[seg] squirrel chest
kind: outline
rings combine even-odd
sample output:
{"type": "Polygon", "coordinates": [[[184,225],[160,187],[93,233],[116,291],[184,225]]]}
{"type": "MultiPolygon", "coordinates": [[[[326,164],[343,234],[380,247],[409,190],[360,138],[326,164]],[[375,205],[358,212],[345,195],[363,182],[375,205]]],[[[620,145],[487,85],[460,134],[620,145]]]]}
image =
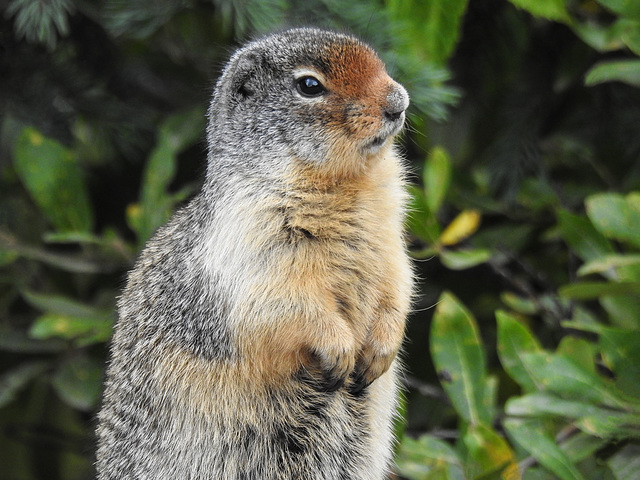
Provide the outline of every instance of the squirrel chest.
{"type": "MultiPolygon", "coordinates": [[[[367,174],[341,183],[323,184],[301,172],[292,173],[289,181],[266,191],[259,197],[250,189],[237,194],[218,223],[228,227],[214,233],[208,241],[207,266],[214,272],[224,271],[235,280],[233,291],[228,292],[235,306],[228,319],[243,336],[237,338],[237,346],[247,357],[248,376],[264,374],[262,380],[279,382],[304,367],[314,352],[313,343],[336,342],[344,345],[333,354],[346,357],[344,369],[352,368],[360,350],[375,332],[371,327],[382,316],[405,315],[405,311],[393,313],[399,298],[409,295],[411,276],[407,264],[402,237],[402,210],[405,196],[398,161],[390,151],[367,169],[367,174]],[[226,262],[219,254],[226,249],[228,258],[236,258],[235,262],[226,262]]],[[[400,319],[390,325],[385,321],[380,329],[403,330],[400,319]]]]}

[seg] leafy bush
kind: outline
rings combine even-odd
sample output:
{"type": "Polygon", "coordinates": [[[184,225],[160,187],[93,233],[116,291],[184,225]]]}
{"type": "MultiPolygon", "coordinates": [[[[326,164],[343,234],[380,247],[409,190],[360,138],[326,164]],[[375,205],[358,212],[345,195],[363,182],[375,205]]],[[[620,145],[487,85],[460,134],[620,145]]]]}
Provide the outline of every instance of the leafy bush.
{"type": "Polygon", "coordinates": [[[308,23],[352,30],[376,45],[394,76],[408,87],[413,102],[402,144],[414,174],[409,232],[421,287],[408,331],[406,424],[399,427],[398,474],[407,479],[633,479],[640,466],[640,179],[640,11],[635,2],[559,0],[463,0],[311,1],[113,2],[11,0],[0,20],[0,72],[0,91],[5,92],[0,119],[0,419],[3,478],[92,479],[93,426],[116,300],[125,274],[149,236],[198,187],[204,168],[204,115],[216,66],[223,63],[237,39],[292,23],[308,23]]]}
{"type": "MultiPolygon", "coordinates": [[[[488,349],[480,337],[478,323],[473,314],[451,292],[443,292],[437,301],[429,334],[431,359],[436,374],[451,403],[456,419],[453,445],[438,432],[402,439],[398,458],[399,472],[411,479],[503,478],[634,479],[640,462],[640,391],[638,385],[640,362],[640,194],[637,174],[638,148],[633,146],[632,163],[607,166],[598,157],[597,146],[576,136],[560,119],[553,119],[561,126],[545,132],[546,151],[536,154],[545,162],[537,175],[526,175],[507,196],[490,190],[500,170],[474,164],[467,176],[457,175],[449,153],[439,145],[432,148],[424,166],[422,185],[412,187],[413,201],[410,228],[420,247],[413,252],[419,258],[437,260],[446,269],[456,271],[489,271],[502,280],[490,303],[495,313],[495,326],[488,331],[495,336],[495,349],[488,349]],[[596,182],[576,169],[576,159],[588,164],[600,178],[596,182]],[[569,167],[575,177],[557,182],[562,169],[569,167]],[[627,184],[629,193],[598,192],[627,184]],[[453,217],[445,226],[440,220],[453,217]]],[[[563,22],[580,38],[600,51],[627,48],[638,55],[639,15],[630,5],[599,2],[611,11],[606,25],[593,15],[585,21],[571,16],[562,2],[512,2],[533,14],[563,22]]],[[[599,60],[583,73],[586,86],[613,80],[639,86],[637,74],[640,60],[634,57],[623,60],[599,60]]],[[[501,154],[501,148],[489,148],[489,152],[501,154]]],[[[479,295],[471,295],[472,302],[479,302],[479,295]]]]}

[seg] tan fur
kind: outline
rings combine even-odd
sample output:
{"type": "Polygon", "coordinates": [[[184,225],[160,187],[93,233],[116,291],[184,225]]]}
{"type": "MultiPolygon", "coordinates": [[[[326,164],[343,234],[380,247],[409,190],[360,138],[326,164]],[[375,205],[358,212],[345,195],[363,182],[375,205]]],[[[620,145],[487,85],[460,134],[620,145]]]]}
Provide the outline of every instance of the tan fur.
{"type": "Polygon", "coordinates": [[[209,169],[203,191],[158,232],[145,249],[129,279],[122,298],[99,425],[98,479],[255,480],[382,480],[388,471],[393,441],[392,422],[396,404],[398,361],[411,295],[411,270],[402,235],[406,197],[402,161],[391,144],[403,121],[409,98],[403,88],[391,79],[373,50],[350,36],[299,28],[249,44],[232,58],[216,88],[209,114],[209,169]],[[304,95],[295,84],[306,75],[316,78],[326,89],[319,95],[304,95]]]}
{"type": "MultiPolygon", "coordinates": [[[[262,297],[271,299],[269,311],[261,304],[244,303],[237,315],[239,319],[261,315],[261,325],[240,325],[243,335],[238,340],[239,349],[251,364],[251,375],[264,374],[262,381],[280,381],[305,364],[307,348],[313,348],[340,359],[339,373],[352,371],[357,358],[371,359],[371,381],[387,370],[402,341],[408,305],[405,300],[411,294],[411,274],[406,261],[404,244],[397,234],[405,195],[400,185],[389,186],[388,181],[401,175],[393,149],[387,149],[376,158],[368,159],[369,164],[362,174],[341,182],[331,182],[305,167],[295,167],[289,174],[287,189],[294,198],[292,207],[284,200],[280,206],[287,212],[288,223],[295,229],[304,229],[319,241],[300,245],[273,258],[257,272],[252,272],[250,290],[242,295],[247,298],[262,297]],[[340,240],[355,234],[367,239],[367,249],[355,251],[340,240]],[[340,316],[336,296],[341,296],[359,308],[349,313],[348,321],[340,316]],[[358,277],[367,278],[367,297],[358,299],[356,271],[358,277]],[[337,258],[350,268],[349,272],[337,269],[329,260],[337,258]],[[360,220],[357,226],[349,227],[349,220],[355,216],[360,220]],[[358,212],[352,212],[353,204],[358,204],[358,212]],[[297,207],[302,199],[303,208],[297,207]]],[[[277,233],[258,227],[247,232],[247,237],[234,238],[235,242],[244,242],[245,255],[260,257],[262,250],[277,233]]],[[[278,226],[278,220],[264,219],[265,205],[239,205],[233,214],[251,215],[252,209],[256,218],[262,218],[262,225],[278,226]]]]}

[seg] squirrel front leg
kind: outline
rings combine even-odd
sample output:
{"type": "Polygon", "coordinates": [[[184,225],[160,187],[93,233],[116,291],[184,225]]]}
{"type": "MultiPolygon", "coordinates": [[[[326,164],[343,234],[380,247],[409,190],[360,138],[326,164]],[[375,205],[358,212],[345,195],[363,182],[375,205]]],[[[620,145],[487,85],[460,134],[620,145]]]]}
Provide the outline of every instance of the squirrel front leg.
{"type": "Polygon", "coordinates": [[[323,309],[321,305],[310,309],[308,300],[304,308],[297,309],[293,304],[278,310],[271,319],[263,317],[260,326],[249,335],[253,340],[244,346],[247,356],[252,359],[255,372],[260,372],[264,378],[271,379],[279,383],[283,376],[292,378],[301,375],[313,383],[314,388],[325,391],[334,391],[340,388],[354,371],[358,350],[357,343],[353,332],[347,322],[333,311],[323,309]]]}
{"type": "Polygon", "coordinates": [[[379,286],[381,294],[365,339],[358,354],[350,388],[351,392],[356,395],[360,393],[375,380],[387,371],[396,357],[401,347],[404,335],[406,320],[411,301],[412,289],[409,272],[410,266],[400,261],[390,272],[390,277],[379,286]],[[398,280],[392,284],[393,278],[398,280]]]}
{"type": "Polygon", "coordinates": [[[379,309],[357,358],[349,390],[356,395],[361,392],[389,369],[401,346],[404,335],[405,314],[390,305],[379,309]]]}
{"type": "Polygon", "coordinates": [[[357,351],[354,335],[349,328],[341,318],[336,317],[323,325],[318,325],[318,328],[323,330],[320,335],[312,335],[308,343],[303,349],[302,355],[303,359],[303,369],[309,374],[316,388],[329,392],[337,390],[342,387],[355,368],[357,351]]]}

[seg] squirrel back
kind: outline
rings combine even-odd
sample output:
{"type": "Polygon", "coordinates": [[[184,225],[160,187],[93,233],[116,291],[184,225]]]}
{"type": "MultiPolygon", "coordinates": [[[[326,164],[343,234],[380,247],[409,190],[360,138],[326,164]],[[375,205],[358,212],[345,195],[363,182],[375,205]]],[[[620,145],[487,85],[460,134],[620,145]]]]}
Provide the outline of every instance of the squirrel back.
{"type": "Polygon", "coordinates": [[[233,55],[216,86],[208,116],[208,170],[202,191],[151,238],[130,275],[119,305],[119,317],[113,337],[102,410],[99,415],[97,468],[99,479],[383,479],[388,471],[393,440],[392,424],[396,403],[397,352],[400,348],[411,295],[411,272],[402,234],[405,204],[404,171],[391,142],[402,126],[408,102],[406,91],[389,77],[373,49],[351,36],[314,29],[291,29],[250,43],[233,55]]]}

